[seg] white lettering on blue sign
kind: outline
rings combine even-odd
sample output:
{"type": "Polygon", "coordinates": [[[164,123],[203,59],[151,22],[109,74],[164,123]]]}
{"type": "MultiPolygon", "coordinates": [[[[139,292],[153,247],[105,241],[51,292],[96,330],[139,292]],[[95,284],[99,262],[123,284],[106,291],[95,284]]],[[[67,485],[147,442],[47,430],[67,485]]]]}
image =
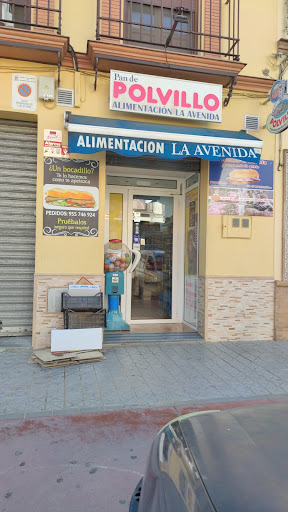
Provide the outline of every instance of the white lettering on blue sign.
{"type": "Polygon", "coordinates": [[[165,143],[157,141],[156,142],[152,141],[143,140],[127,139],[108,137],[102,137],[88,136],[79,135],[77,143],[77,147],[101,149],[106,150],[123,150],[131,152],[137,152],[155,154],[164,154],[165,150],[165,143]]]}
{"type": "Polygon", "coordinates": [[[227,158],[233,158],[258,163],[260,156],[260,152],[252,148],[193,143],[187,142],[175,142],[128,138],[121,137],[73,134],[69,134],[69,138],[74,140],[69,140],[69,148],[70,152],[88,153],[93,153],[98,151],[109,150],[117,152],[121,154],[131,155],[152,154],[161,156],[167,159],[180,159],[188,156],[192,156],[209,160],[219,160],[227,158]]]}

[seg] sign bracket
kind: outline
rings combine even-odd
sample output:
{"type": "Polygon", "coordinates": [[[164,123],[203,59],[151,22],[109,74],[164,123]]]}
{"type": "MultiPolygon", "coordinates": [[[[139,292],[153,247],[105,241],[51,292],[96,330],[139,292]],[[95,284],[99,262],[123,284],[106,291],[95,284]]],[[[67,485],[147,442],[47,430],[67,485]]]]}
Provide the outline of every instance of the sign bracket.
{"type": "Polygon", "coordinates": [[[61,53],[62,52],[58,51],[58,87],[60,87],[60,80],[61,64],[61,53]]]}
{"type": "Polygon", "coordinates": [[[94,91],[96,91],[97,86],[98,70],[99,59],[97,55],[95,55],[95,74],[94,87],[94,91]]]}
{"type": "Polygon", "coordinates": [[[237,83],[237,76],[234,76],[227,85],[228,87],[229,85],[229,90],[227,95],[225,99],[224,100],[224,105],[225,107],[228,106],[229,103],[233,93],[234,88],[237,83]]]}

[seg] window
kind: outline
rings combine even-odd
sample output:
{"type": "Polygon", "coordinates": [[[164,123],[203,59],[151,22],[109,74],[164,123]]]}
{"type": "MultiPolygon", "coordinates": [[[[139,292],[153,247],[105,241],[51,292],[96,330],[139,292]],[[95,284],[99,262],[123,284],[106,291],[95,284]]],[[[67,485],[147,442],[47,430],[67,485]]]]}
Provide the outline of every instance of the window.
{"type": "MultiPolygon", "coordinates": [[[[163,5],[158,5],[143,3],[139,0],[133,1],[128,0],[127,3],[127,40],[133,42],[138,42],[143,43],[148,46],[158,46],[163,48],[172,28],[174,21],[174,15],[178,13],[176,3],[172,0],[167,7],[167,2],[163,1],[163,5]]],[[[182,13],[188,18],[188,23],[178,23],[169,46],[170,48],[185,49],[187,50],[192,49],[192,38],[193,40],[191,21],[191,12],[187,9],[182,13]]],[[[190,5],[194,5],[193,0],[190,5]]]]}
{"type": "Polygon", "coordinates": [[[11,3],[5,2],[0,2],[0,10],[1,18],[0,25],[8,26],[17,28],[24,29],[28,28],[26,24],[30,24],[31,20],[31,9],[29,8],[30,4],[30,0],[16,0],[11,3]]]}

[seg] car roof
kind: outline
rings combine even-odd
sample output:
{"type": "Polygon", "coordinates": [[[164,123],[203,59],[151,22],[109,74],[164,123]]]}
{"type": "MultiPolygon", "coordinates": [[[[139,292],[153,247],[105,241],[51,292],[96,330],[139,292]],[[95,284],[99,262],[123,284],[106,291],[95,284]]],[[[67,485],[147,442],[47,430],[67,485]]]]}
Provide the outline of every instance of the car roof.
{"type": "Polygon", "coordinates": [[[203,483],[217,512],[287,512],[288,504],[288,404],[267,404],[223,411],[216,411],[209,413],[187,416],[178,419],[179,423],[187,444],[196,464],[203,483]]]}

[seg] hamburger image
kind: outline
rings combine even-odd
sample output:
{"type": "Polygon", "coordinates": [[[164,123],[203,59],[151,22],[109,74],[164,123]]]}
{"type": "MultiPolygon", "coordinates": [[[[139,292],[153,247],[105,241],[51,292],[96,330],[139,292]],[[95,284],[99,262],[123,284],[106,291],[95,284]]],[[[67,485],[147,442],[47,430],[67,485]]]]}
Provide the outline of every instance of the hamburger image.
{"type": "Polygon", "coordinates": [[[239,185],[243,185],[250,184],[255,182],[260,181],[259,174],[256,169],[236,169],[232,171],[231,171],[227,179],[228,182],[232,184],[239,185]]]}
{"type": "Polygon", "coordinates": [[[53,206],[64,207],[91,208],[95,208],[96,204],[94,196],[90,192],[74,190],[64,190],[60,188],[55,188],[47,191],[45,199],[46,204],[53,206]]]}

